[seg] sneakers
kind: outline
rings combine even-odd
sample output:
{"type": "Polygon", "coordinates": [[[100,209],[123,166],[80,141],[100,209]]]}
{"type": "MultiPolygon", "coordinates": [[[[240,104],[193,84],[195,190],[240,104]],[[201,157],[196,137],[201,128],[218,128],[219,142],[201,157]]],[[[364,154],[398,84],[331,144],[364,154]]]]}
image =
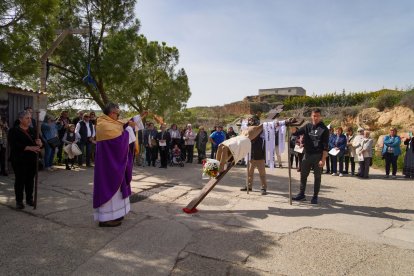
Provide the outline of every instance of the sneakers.
{"type": "Polygon", "coordinates": [[[266,189],[261,189],[261,195],[267,195],[266,189]]]}
{"type": "Polygon", "coordinates": [[[389,178],[389,175],[385,175],[384,178],[387,179],[389,178]]]}
{"type": "Polygon", "coordinates": [[[24,202],[16,202],[16,209],[20,209],[20,210],[25,208],[25,207],[23,203],[24,202]]]}
{"type": "Polygon", "coordinates": [[[392,175],[392,179],[396,179],[398,177],[396,175],[392,175]]]}
{"type": "Polygon", "coordinates": [[[318,202],[318,197],[317,196],[313,196],[311,200],[311,204],[317,204],[318,202]]]}
{"type": "Polygon", "coordinates": [[[302,201],[306,200],[306,196],[302,193],[297,194],[294,198],[293,196],[292,200],[297,201],[302,201]]]}
{"type": "Polygon", "coordinates": [[[339,173],[339,177],[343,177],[343,174],[341,173],[339,173]]]}
{"type": "Polygon", "coordinates": [[[34,206],[34,204],[33,200],[26,200],[26,204],[29,206],[34,206]]]}
{"type": "Polygon", "coordinates": [[[99,227],[116,227],[121,225],[121,221],[113,220],[112,221],[100,222],[99,223],[99,227]]]}
{"type": "Polygon", "coordinates": [[[334,176],[338,175],[335,173],[330,174],[333,176],[334,176]]]}
{"type": "MultiPolygon", "coordinates": [[[[241,191],[247,191],[247,189],[248,188],[244,187],[239,190],[241,191]]],[[[249,191],[252,191],[252,188],[249,188],[249,191]]]]}

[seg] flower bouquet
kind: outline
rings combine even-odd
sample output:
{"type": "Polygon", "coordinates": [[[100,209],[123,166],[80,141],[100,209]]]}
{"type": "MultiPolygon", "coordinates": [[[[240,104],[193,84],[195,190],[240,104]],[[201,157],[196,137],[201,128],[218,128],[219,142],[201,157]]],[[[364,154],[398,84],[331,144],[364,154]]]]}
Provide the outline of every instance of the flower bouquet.
{"type": "Polygon", "coordinates": [[[220,165],[219,161],[215,159],[210,159],[208,158],[203,160],[203,175],[202,173],[203,179],[208,178],[216,178],[219,173],[219,165],[220,165]]]}

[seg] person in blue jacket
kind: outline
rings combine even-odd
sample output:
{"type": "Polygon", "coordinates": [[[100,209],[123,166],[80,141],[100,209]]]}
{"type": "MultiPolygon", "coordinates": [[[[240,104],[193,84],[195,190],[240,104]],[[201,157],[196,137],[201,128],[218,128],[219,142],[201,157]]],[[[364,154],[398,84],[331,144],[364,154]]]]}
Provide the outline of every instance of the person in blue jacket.
{"type": "Polygon", "coordinates": [[[397,162],[398,158],[401,153],[400,144],[401,146],[401,139],[397,134],[397,129],[393,127],[391,128],[390,129],[390,134],[384,137],[384,141],[383,143],[384,145],[382,151],[382,155],[385,160],[386,173],[385,178],[389,178],[390,168],[392,165],[392,177],[396,179],[397,167],[397,162]]]}
{"type": "Polygon", "coordinates": [[[342,127],[337,127],[335,130],[335,135],[330,137],[329,143],[329,147],[332,149],[334,148],[340,151],[337,155],[331,155],[332,165],[332,175],[338,175],[337,170],[337,164],[339,160],[339,176],[342,177],[343,175],[343,168],[344,156],[347,142],[346,137],[343,133],[343,131],[342,127]]]}

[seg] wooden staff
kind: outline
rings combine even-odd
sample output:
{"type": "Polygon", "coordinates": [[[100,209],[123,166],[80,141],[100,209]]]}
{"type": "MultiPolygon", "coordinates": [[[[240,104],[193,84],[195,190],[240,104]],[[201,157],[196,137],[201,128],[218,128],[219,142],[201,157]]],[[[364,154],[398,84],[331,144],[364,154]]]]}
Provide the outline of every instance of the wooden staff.
{"type": "MultiPolygon", "coordinates": [[[[35,210],[37,207],[38,181],[39,160],[39,152],[37,152],[36,155],[36,166],[35,175],[34,194],[33,209],[35,210]]],[[[40,135],[40,130],[39,109],[36,113],[36,140],[39,139],[40,135]]]]}
{"type": "Polygon", "coordinates": [[[247,157],[246,163],[247,169],[247,173],[246,184],[247,194],[249,194],[249,187],[248,183],[249,184],[248,180],[249,176],[249,167],[250,159],[250,155],[248,152],[247,157]]]}
{"type": "Polygon", "coordinates": [[[290,139],[290,127],[287,127],[287,131],[288,149],[288,166],[289,184],[289,188],[288,186],[289,194],[289,204],[292,205],[292,194],[291,187],[292,183],[291,168],[291,164],[290,160],[291,156],[290,139]]]}

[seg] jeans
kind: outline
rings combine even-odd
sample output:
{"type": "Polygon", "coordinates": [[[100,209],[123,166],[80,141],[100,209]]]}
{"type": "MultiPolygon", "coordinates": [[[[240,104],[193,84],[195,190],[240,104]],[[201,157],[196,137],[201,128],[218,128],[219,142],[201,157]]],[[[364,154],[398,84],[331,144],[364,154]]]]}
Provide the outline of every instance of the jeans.
{"type": "Polygon", "coordinates": [[[46,141],[45,146],[45,150],[44,163],[44,167],[47,168],[51,167],[53,164],[54,157],[55,153],[55,148],[52,148],[46,141]]]}
{"type": "Polygon", "coordinates": [[[396,156],[392,153],[385,152],[385,162],[386,168],[385,166],[386,171],[386,175],[389,175],[390,171],[390,167],[392,166],[392,175],[394,175],[395,176],[397,172],[397,163],[398,155],[396,156]]]}
{"type": "Polygon", "coordinates": [[[87,142],[79,142],[78,145],[79,147],[82,152],[82,154],[78,156],[78,162],[79,166],[82,166],[83,164],[83,157],[85,156],[87,166],[90,166],[91,150],[91,142],[89,141],[85,141],[87,142]]]}
{"type": "Polygon", "coordinates": [[[211,159],[215,159],[218,147],[214,146],[212,146],[211,151],[211,156],[210,157],[211,159]]]}
{"type": "Polygon", "coordinates": [[[339,152],[338,155],[335,156],[331,155],[332,167],[332,173],[337,173],[337,164],[339,160],[339,173],[343,174],[343,168],[344,154],[341,152],[339,152]]]}
{"type": "Polygon", "coordinates": [[[307,179],[312,168],[314,168],[314,196],[318,196],[319,190],[320,192],[321,179],[322,169],[319,165],[319,161],[321,161],[322,157],[322,153],[308,154],[305,153],[304,158],[302,161],[301,166],[301,176],[300,193],[305,194],[307,179]]]}

